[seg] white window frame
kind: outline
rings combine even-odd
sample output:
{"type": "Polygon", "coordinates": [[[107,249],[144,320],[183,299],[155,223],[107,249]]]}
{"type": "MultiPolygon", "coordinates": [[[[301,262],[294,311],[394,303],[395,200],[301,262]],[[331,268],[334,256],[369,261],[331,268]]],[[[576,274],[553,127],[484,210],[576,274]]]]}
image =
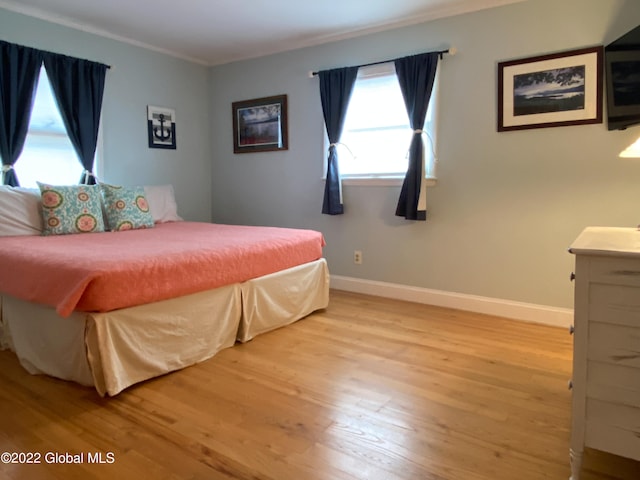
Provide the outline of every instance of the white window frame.
{"type": "MultiPolygon", "coordinates": [[[[427,186],[434,186],[437,182],[436,170],[438,161],[437,152],[437,131],[439,80],[439,71],[437,71],[434,85],[429,104],[427,115],[425,120],[423,140],[425,148],[425,180],[427,186]],[[427,150],[431,150],[431,156],[427,150]]],[[[405,174],[391,175],[369,174],[345,174],[341,173],[341,180],[343,185],[388,186],[397,186],[402,185],[405,174]]],[[[387,62],[368,67],[360,67],[357,78],[365,78],[371,75],[391,75],[396,76],[395,69],[393,62],[387,62]]],[[[322,178],[326,181],[326,173],[328,156],[329,142],[326,132],[326,128],[323,122],[324,136],[324,153],[322,178]]],[[[338,162],[346,155],[350,155],[348,147],[338,144],[338,162]]],[[[406,148],[407,153],[410,145],[408,142],[406,148]]],[[[358,79],[356,79],[354,90],[357,86],[358,79]]]]}

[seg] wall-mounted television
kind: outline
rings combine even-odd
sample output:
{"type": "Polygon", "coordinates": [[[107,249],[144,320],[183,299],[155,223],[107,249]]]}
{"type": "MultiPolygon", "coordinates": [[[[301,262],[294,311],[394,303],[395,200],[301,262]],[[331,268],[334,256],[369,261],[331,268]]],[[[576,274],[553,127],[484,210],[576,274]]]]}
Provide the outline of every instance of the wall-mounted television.
{"type": "Polygon", "coordinates": [[[609,130],[620,130],[640,123],[640,25],[605,47],[605,71],[607,98],[607,121],[609,130]]]}

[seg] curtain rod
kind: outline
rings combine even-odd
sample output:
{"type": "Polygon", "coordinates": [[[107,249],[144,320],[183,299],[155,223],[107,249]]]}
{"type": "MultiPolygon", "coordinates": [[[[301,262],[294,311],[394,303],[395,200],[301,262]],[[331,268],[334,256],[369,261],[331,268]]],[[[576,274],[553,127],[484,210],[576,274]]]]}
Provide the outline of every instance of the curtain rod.
{"type": "MultiPolygon", "coordinates": [[[[435,53],[439,54],[441,59],[445,53],[446,54],[454,55],[457,53],[457,49],[454,47],[450,47],[449,49],[431,52],[426,53],[435,53]]],[[[391,62],[394,60],[386,60],[382,61],[379,61],[365,64],[357,65],[358,68],[372,66],[391,62]]],[[[309,77],[317,76],[319,72],[317,71],[309,71],[309,77]]]]}

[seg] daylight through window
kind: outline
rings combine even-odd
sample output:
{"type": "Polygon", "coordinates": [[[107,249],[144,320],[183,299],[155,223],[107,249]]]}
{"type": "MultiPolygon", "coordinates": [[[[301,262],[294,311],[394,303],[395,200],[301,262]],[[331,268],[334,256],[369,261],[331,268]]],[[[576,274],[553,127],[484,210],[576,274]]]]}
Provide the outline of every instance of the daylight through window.
{"type": "MultiPolygon", "coordinates": [[[[393,62],[371,66],[360,68],[350,101],[340,143],[338,147],[339,168],[342,178],[404,178],[408,165],[408,153],[412,132],[393,62]]],[[[425,133],[423,140],[425,147],[425,177],[435,178],[435,111],[437,83],[432,93],[424,128],[425,133]]]]}
{"type": "Polygon", "coordinates": [[[45,182],[58,185],[78,184],[84,169],[67,134],[63,121],[58,109],[45,69],[41,68],[36,95],[31,115],[28,133],[22,153],[14,166],[21,187],[37,187],[36,181],[45,182]]]}

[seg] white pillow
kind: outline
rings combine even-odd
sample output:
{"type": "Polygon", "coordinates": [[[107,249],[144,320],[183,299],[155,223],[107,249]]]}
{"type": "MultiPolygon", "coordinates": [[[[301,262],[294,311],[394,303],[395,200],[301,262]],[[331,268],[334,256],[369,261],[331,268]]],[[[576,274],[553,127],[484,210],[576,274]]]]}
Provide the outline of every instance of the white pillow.
{"type": "Polygon", "coordinates": [[[40,194],[38,189],[4,186],[3,184],[0,188],[0,236],[41,235],[43,231],[40,194]]]}
{"type": "Polygon", "coordinates": [[[176,221],[182,221],[183,219],[177,215],[177,206],[172,185],[156,185],[154,186],[144,186],[145,196],[151,213],[155,223],[162,223],[176,221]]]}

